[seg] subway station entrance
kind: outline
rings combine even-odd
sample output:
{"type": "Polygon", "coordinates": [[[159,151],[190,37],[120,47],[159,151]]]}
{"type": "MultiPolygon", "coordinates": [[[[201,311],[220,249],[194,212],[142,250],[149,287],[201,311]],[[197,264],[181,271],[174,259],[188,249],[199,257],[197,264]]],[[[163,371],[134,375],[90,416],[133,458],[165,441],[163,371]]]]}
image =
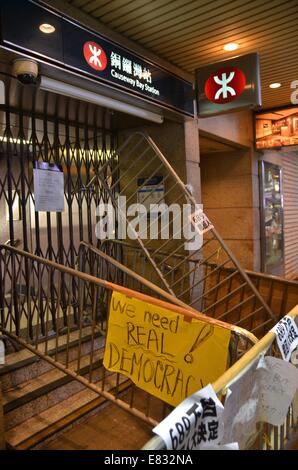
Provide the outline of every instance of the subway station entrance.
{"type": "MultiPolygon", "coordinates": [[[[0,447],[14,450],[37,449],[164,449],[163,440],[151,441],[152,431],[187,397],[212,384],[218,397],[242,374],[248,356],[252,364],[260,353],[278,356],[270,331],[280,318],[296,304],[297,284],[259,275],[242,267],[242,252],[226,243],[228,227],[221,228],[218,210],[225,209],[217,180],[221,153],[241,151],[244,162],[246,148],[232,148],[228,141],[214,142],[208,132],[202,133],[200,148],[192,82],[86,27],[54,10],[31,1],[23,2],[24,22],[33,34],[18,33],[12,6],[3,9],[0,77],[5,91],[0,113],[0,341],[6,359],[0,366],[0,447]],[[53,43],[43,38],[35,42],[43,26],[49,23],[59,35],[53,43]],[[36,77],[16,73],[16,58],[27,68],[30,61],[36,77]],[[230,370],[239,360],[241,367],[230,370]]],[[[297,418],[290,403],[284,424],[260,426],[246,447],[262,448],[270,441],[279,449],[296,427],[297,418]]]]}

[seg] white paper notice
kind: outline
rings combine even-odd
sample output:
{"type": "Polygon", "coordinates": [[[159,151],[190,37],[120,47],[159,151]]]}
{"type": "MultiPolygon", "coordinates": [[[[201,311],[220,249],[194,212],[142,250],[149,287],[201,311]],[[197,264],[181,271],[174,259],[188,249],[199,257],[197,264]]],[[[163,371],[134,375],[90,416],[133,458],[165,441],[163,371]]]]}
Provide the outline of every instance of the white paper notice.
{"type": "Polygon", "coordinates": [[[226,443],[238,441],[240,449],[249,448],[253,443],[258,433],[256,425],[259,422],[266,422],[275,425],[279,425],[283,424],[285,418],[289,407],[293,399],[298,386],[298,372],[297,368],[281,359],[270,357],[265,357],[251,367],[240,379],[233,383],[230,387],[231,392],[227,397],[224,410],[224,438],[222,443],[226,443]]]}
{"type": "Polygon", "coordinates": [[[64,176],[62,171],[55,166],[51,169],[49,165],[44,162],[44,163],[37,164],[41,167],[33,169],[34,185],[35,211],[60,212],[64,212],[64,176]]]}
{"type": "Polygon", "coordinates": [[[277,342],[281,353],[284,360],[289,361],[291,357],[291,354],[298,345],[298,329],[296,324],[294,320],[290,316],[286,315],[283,319],[278,322],[270,331],[274,332],[276,335],[277,342]]]}
{"type": "Polygon", "coordinates": [[[255,440],[257,433],[256,425],[257,421],[258,395],[258,386],[256,382],[256,368],[258,361],[256,361],[248,370],[246,373],[230,386],[225,403],[224,414],[224,436],[222,444],[226,444],[232,442],[238,442],[241,450],[249,447],[251,443],[255,440]]]}
{"type": "Polygon", "coordinates": [[[157,426],[152,430],[163,439],[168,450],[178,450],[182,449],[189,450],[202,449],[206,446],[213,446],[219,444],[223,436],[223,406],[217,397],[211,385],[210,384],[186,399],[168,416],[157,426]]]}
{"type": "Polygon", "coordinates": [[[264,365],[258,366],[257,372],[257,376],[259,388],[259,397],[258,416],[260,421],[266,422],[275,425],[282,425],[285,419],[289,407],[295,395],[298,385],[298,370],[295,366],[280,359],[272,357],[265,357],[264,365]]]}

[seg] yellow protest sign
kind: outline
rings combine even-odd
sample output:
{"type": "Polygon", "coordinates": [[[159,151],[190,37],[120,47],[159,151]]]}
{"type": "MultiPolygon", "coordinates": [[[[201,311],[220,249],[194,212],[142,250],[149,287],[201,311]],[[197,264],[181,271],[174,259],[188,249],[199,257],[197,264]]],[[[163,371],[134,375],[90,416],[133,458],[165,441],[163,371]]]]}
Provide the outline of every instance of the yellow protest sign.
{"type": "Polygon", "coordinates": [[[184,316],[175,312],[149,303],[114,292],[111,301],[109,315],[108,329],[104,357],[104,365],[106,369],[119,372],[128,377],[139,387],[170,404],[176,406],[188,396],[215,380],[226,370],[230,330],[195,319],[191,321],[185,321],[184,316]]]}

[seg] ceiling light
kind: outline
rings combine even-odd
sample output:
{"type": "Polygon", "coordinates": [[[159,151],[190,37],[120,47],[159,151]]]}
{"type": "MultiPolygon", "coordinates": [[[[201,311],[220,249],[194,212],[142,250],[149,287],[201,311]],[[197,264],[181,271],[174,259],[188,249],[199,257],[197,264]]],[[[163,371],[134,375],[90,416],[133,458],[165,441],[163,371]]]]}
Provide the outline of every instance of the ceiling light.
{"type": "Polygon", "coordinates": [[[275,82],[277,83],[272,83],[268,86],[273,89],[278,88],[281,86],[281,83],[275,82]]]}
{"type": "Polygon", "coordinates": [[[50,34],[54,32],[55,31],[55,27],[54,26],[50,24],[44,23],[39,26],[40,31],[46,34],[50,34]]]}
{"type": "Polygon", "coordinates": [[[73,98],[92,103],[96,105],[101,106],[118,111],[139,117],[159,124],[163,123],[163,116],[153,112],[110,98],[73,85],[58,81],[46,76],[40,76],[40,90],[61,94],[73,98]]]}
{"type": "Polygon", "coordinates": [[[239,44],[235,43],[227,43],[229,44],[225,44],[223,48],[226,51],[233,51],[239,48],[239,44]]]}

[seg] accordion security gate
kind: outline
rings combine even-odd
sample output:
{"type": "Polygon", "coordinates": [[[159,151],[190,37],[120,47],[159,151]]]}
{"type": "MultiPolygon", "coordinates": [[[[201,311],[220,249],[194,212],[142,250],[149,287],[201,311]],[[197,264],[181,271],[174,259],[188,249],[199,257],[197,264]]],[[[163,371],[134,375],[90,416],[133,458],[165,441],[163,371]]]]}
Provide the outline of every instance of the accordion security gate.
{"type": "MultiPolygon", "coordinates": [[[[98,182],[97,175],[98,169],[107,162],[115,151],[115,136],[109,129],[111,116],[107,111],[94,106],[49,93],[45,93],[33,87],[25,87],[12,81],[7,84],[6,102],[14,101],[14,103],[0,107],[0,195],[1,243],[9,242],[33,253],[69,266],[74,266],[79,243],[83,239],[91,243],[95,243],[96,208],[100,202],[107,202],[109,197],[98,182]],[[33,162],[46,162],[61,165],[64,175],[64,212],[35,212],[33,180],[33,162]],[[19,97],[13,100],[13,93],[19,97]]],[[[106,171],[110,171],[107,164],[106,171]]]]}

